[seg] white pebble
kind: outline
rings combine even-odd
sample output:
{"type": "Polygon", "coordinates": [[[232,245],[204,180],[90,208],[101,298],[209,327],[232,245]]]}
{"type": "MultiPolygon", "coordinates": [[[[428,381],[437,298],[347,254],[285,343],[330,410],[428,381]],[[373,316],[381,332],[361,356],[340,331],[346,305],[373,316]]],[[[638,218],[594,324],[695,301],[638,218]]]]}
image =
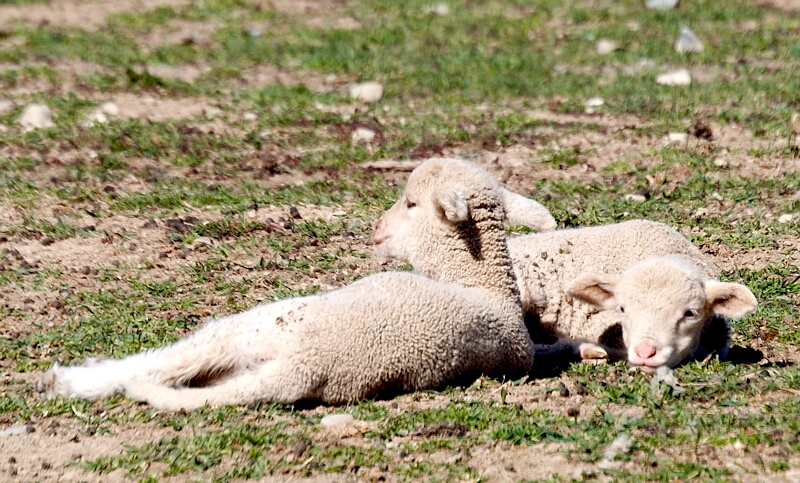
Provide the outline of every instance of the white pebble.
{"type": "Polygon", "coordinates": [[[699,52],[704,51],[704,46],[702,42],[692,30],[687,27],[683,27],[675,44],[675,50],[680,53],[699,52]]]}
{"type": "Polygon", "coordinates": [[[706,208],[699,208],[695,213],[694,217],[699,218],[709,215],[709,210],[706,208]]]}
{"type": "Polygon", "coordinates": [[[684,147],[688,142],[688,133],[673,132],[668,134],[668,140],[670,145],[684,147]]]}
{"type": "Polygon", "coordinates": [[[793,214],[784,214],[779,217],[778,220],[779,223],[787,223],[793,220],[794,216],[793,214]]]}
{"type": "Polygon", "coordinates": [[[0,437],[10,436],[24,434],[28,431],[25,425],[19,426],[13,426],[1,431],[0,432],[0,437]]]}
{"type": "Polygon", "coordinates": [[[605,104],[603,98],[599,97],[592,97],[588,99],[587,100],[585,104],[588,107],[599,107],[605,104]]]}
{"type": "Polygon", "coordinates": [[[717,192],[713,192],[711,197],[718,201],[723,201],[724,198],[717,192]]]}
{"type": "Polygon", "coordinates": [[[326,416],[322,418],[320,422],[320,426],[325,427],[333,427],[348,423],[353,421],[354,417],[352,415],[344,413],[339,414],[331,414],[326,416]]]}
{"type": "Polygon", "coordinates": [[[633,201],[638,202],[645,202],[647,198],[643,195],[639,194],[628,194],[626,195],[625,196],[625,200],[633,201]]]}
{"type": "Polygon", "coordinates": [[[14,105],[13,101],[2,99],[0,99],[0,115],[4,114],[9,111],[14,107],[14,105]]]}
{"type": "Polygon", "coordinates": [[[429,11],[436,14],[441,16],[448,15],[450,12],[449,5],[445,3],[439,3],[435,5],[434,5],[429,8],[429,11]]]}
{"type": "Polygon", "coordinates": [[[112,101],[108,101],[101,104],[99,108],[101,112],[109,116],[115,117],[119,115],[120,111],[118,105],[112,101]]]}
{"type": "Polygon", "coordinates": [[[656,82],[661,85],[674,86],[685,86],[691,84],[691,76],[688,70],[684,69],[680,69],[678,70],[662,74],[658,76],[656,82]]]}
{"type": "Polygon", "coordinates": [[[596,47],[598,54],[602,55],[606,55],[611,53],[619,49],[619,44],[615,41],[608,39],[602,38],[597,41],[596,47]]]}
{"type": "Polygon", "coordinates": [[[49,107],[43,104],[34,103],[27,106],[26,107],[18,122],[22,126],[24,131],[27,132],[35,129],[46,128],[50,128],[55,126],[52,120],[52,113],[49,107]]]}
{"type": "Polygon", "coordinates": [[[97,110],[90,113],[84,123],[83,122],[84,126],[90,127],[96,124],[104,124],[108,122],[108,118],[105,113],[101,110],[97,110]]]}
{"type": "Polygon", "coordinates": [[[358,127],[352,134],[352,142],[369,142],[373,140],[376,135],[375,131],[366,128],[358,127]]]}
{"type": "Polygon", "coordinates": [[[721,158],[718,158],[713,161],[714,165],[721,168],[728,167],[729,165],[728,161],[724,158],[719,157],[721,158]]]}
{"type": "Polygon", "coordinates": [[[673,8],[677,6],[679,0],[646,0],[645,4],[648,9],[661,10],[668,10],[673,8]]]}
{"type": "Polygon", "coordinates": [[[258,115],[252,112],[246,112],[242,114],[242,119],[245,121],[253,121],[257,120],[258,115]]]}
{"type": "Polygon", "coordinates": [[[354,85],[350,90],[350,96],[357,100],[365,102],[375,102],[381,99],[383,95],[383,86],[380,82],[370,81],[354,85]]]}

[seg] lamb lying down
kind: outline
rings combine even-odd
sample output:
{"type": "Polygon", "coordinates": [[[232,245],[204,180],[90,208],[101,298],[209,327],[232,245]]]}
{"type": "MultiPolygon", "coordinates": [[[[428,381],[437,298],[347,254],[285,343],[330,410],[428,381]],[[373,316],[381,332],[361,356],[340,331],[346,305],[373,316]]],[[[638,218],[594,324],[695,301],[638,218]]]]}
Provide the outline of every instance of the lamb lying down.
{"type": "Polygon", "coordinates": [[[757,307],[756,298],[745,285],[722,282],[706,277],[684,256],[673,255],[648,258],[632,266],[620,274],[589,273],[579,276],[566,289],[570,296],[601,309],[605,309],[619,320],[627,358],[632,364],[651,369],[663,366],[674,367],[688,358],[702,358],[715,351],[723,358],[727,353],[729,330],[724,318],[739,318],[754,312],[757,307]]]}
{"type": "MultiPolygon", "coordinates": [[[[37,389],[50,395],[100,399],[120,392],[164,410],[192,409],[206,405],[245,404],[261,399],[286,403],[307,399],[336,405],[388,393],[434,388],[459,379],[484,374],[525,374],[533,364],[533,346],[523,323],[520,301],[507,249],[504,225],[505,203],[509,198],[518,207],[524,201],[502,190],[490,173],[464,160],[432,159],[413,170],[401,199],[379,220],[373,237],[378,254],[411,263],[418,273],[389,272],[368,276],[344,288],[321,295],[283,300],[210,322],[195,333],[167,347],[142,352],[120,360],[90,359],[82,366],[52,366],[37,383],[37,389]]],[[[534,201],[531,210],[542,210],[534,201]]]]}
{"type": "Polygon", "coordinates": [[[757,303],[751,292],[743,285],[717,282],[717,272],[703,254],[682,235],[665,224],[644,220],[633,220],[617,224],[530,234],[511,238],[508,243],[521,294],[526,320],[534,342],[544,342],[543,336],[560,338],[559,344],[536,344],[537,354],[558,353],[566,344],[584,359],[620,358],[642,367],[675,366],[690,358],[701,358],[710,353],[726,356],[729,342],[729,330],[726,317],[741,317],[755,310],[757,303]]]}

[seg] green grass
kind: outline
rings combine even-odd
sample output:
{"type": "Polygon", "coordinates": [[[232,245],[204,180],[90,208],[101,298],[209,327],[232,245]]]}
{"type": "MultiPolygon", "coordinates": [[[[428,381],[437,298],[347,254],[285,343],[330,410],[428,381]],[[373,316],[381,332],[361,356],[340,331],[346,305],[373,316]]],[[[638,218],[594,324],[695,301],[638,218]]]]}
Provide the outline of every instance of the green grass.
{"type": "MultiPolygon", "coordinates": [[[[556,446],[568,465],[588,470],[581,479],[564,470],[540,481],[722,481],[781,477],[800,466],[796,353],[800,337],[800,274],[796,265],[797,219],[780,224],[779,215],[799,212],[800,176],[791,168],[799,156],[789,122],[799,103],[800,19],[740,1],[682,3],[673,11],[650,11],[638,0],[598,3],[546,0],[448,1],[448,15],[431,13],[429,0],[324,3],[307,10],[279,11],[245,0],[211,0],[110,16],[97,29],[12,23],[0,35],[0,92],[15,103],[0,119],[0,288],[0,377],[0,422],[7,423],[73,421],[81,437],[122,432],[130,424],[174,431],[78,464],[101,476],[117,469],[142,482],[170,477],[206,481],[345,474],[356,479],[414,481],[487,480],[473,454],[510,448],[556,446]],[[17,373],[37,373],[55,360],[71,364],[91,356],[119,357],[168,343],[197,328],[209,316],[238,312],[261,302],[312,294],[380,269],[369,253],[370,223],[399,196],[407,173],[364,169],[365,161],[456,155],[484,163],[513,186],[547,204],[562,227],[585,226],[643,217],[669,223],[726,266],[721,278],[749,285],[759,300],[757,313],[731,323],[733,345],[765,351],[761,363],[695,362],[676,370],[682,394],[620,364],[568,366],[560,376],[502,386],[500,380],[336,408],[258,404],[166,414],[118,397],[98,403],[75,400],[40,400],[30,384],[14,382],[17,373]],[[83,121],[100,103],[121,94],[158,98],[191,98],[220,108],[220,115],[160,121],[122,118],[88,128],[83,121]],[[41,261],[49,240],[108,244],[109,259],[41,261]],[[16,123],[26,103],[43,102],[53,109],[55,128],[22,133],[16,123]],[[667,132],[685,132],[697,119],[711,124],[716,139],[682,148],[664,147],[667,132]],[[324,413],[349,412],[364,424],[355,436],[339,438],[317,426],[324,413]],[[159,77],[146,69],[152,64],[208,66],[210,70],[192,83],[159,77]],[[348,97],[348,83],[376,79],[386,86],[383,100],[359,105],[348,97]],[[634,446],[609,469],[597,468],[606,447],[620,434],[630,435],[634,446]],[[672,45],[683,25],[691,27],[706,44],[703,53],[677,54],[672,45]],[[695,81],[688,87],[658,86],[656,75],[678,66],[691,69],[695,81]],[[172,34],[213,22],[204,45],[173,43],[172,34]],[[289,207],[342,211],[335,216],[292,219],[289,207]],[[250,72],[267,65],[285,76],[274,82],[253,83],[250,72]],[[623,48],[603,57],[594,50],[598,38],[615,39],[623,48]],[[719,126],[745,128],[755,140],[723,138],[719,126]],[[352,132],[362,126],[377,132],[372,143],[353,143],[352,132]],[[197,217],[183,232],[164,228],[165,219],[197,217]],[[99,65],[98,73],[68,74],[71,61],[99,65]],[[276,206],[289,221],[268,223],[258,210],[276,206]],[[605,99],[596,116],[585,114],[585,99],[596,95],[605,99]],[[102,226],[129,219],[124,236],[106,235],[102,226]],[[353,30],[334,27],[338,18],[353,18],[360,26],[353,30]],[[559,382],[574,394],[553,400],[559,382]],[[27,251],[25,268],[10,250],[27,251]],[[739,161],[738,165],[718,166],[720,157],[739,161]],[[243,111],[256,113],[256,121],[241,121],[243,111]],[[635,193],[646,195],[644,203],[624,198],[635,193]],[[21,302],[36,299],[35,311],[21,302]]],[[[24,6],[29,0],[4,0],[2,6],[24,6]]]]}

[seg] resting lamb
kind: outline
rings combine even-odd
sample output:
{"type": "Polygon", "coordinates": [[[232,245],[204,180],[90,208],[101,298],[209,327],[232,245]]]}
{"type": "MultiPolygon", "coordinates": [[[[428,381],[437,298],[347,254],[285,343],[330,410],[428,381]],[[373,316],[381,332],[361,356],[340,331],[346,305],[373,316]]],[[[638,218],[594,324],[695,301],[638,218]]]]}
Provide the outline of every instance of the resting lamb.
{"type": "Polygon", "coordinates": [[[486,374],[525,374],[533,365],[533,346],[524,325],[518,291],[507,250],[504,226],[504,192],[489,173],[470,162],[453,159],[430,159],[412,171],[402,197],[377,221],[373,238],[378,255],[411,263],[417,273],[387,272],[366,277],[342,289],[319,295],[283,300],[212,321],[193,334],[173,344],[120,359],[90,359],[82,366],[52,366],[37,383],[37,389],[50,395],[100,399],[119,393],[168,410],[197,408],[205,405],[246,404],[259,399],[287,403],[305,399],[338,405],[380,395],[437,387],[463,378],[486,374]]]}
{"type": "MultiPolygon", "coordinates": [[[[716,351],[722,358],[726,355],[729,342],[727,320],[705,312],[700,324],[708,330],[692,333],[693,340],[683,342],[676,331],[673,337],[660,338],[659,342],[643,340],[623,323],[624,318],[615,310],[599,310],[596,306],[578,301],[568,295],[567,287],[578,275],[594,272],[619,273],[650,256],[675,254],[684,256],[689,263],[695,266],[703,281],[717,279],[717,271],[695,246],[679,233],[665,224],[646,220],[634,220],[616,224],[531,234],[510,238],[508,244],[519,286],[527,324],[535,342],[543,342],[543,336],[555,336],[568,343],[585,359],[628,356],[631,363],[641,365],[642,361],[635,356],[635,348],[645,342],[659,351],[658,356],[648,360],[647,365],[660,362],[673,367],[687,358],[699,357],[716,351]],[[625,352],[623,341],[628,343],[632,352],[625,352]],[[664,357],[668,351],[673,355],[664,357]]],[[[675,329],[678,320],[663,320],[659,318],[637,318],[635,323],[641,328],[636,333],[660,330],[666,334],[669,327],[675,329]]],[[[658,305],[669,301],[655,298],[649,292],[626,294],[653,311],[669,309],[658,305]]],[[[736,293],[742,296],[755,309],[755,302],[737,289],[736,293]]],[[[738,316],[749,310],[727,315],[738,316]]],[[[553,349],[542,345],[536,349],[553,349]]]]}

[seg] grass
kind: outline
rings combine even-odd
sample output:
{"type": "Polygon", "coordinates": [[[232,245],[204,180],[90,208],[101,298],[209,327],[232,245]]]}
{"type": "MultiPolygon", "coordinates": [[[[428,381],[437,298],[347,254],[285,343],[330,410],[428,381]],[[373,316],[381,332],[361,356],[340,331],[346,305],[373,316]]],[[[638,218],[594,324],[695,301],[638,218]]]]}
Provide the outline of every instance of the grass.
{"type": "MultiPolygon", "coordinates": [[[[744,1],[682,3],[672,11],[649,11],[637,0],[588,4],[582,1],[452,0],[447,15],[432,13],[429,0],[322,3],[300,11],[275,9],[248,0],[212,0],[111,15],[95,29],[13,22],[0,35],[0,90],[15,103],[0,119],[0,331],[0,421],[5,425],[33,422],[39,432],[55,421],[84,439],[99,435],[129,438],[131,426],[152,431],[153,437],[88,456],[77,466],[102,477],[116,470],[142,482],[169,478],[208,481],[346,473],[354,479],[410,481],[487,480],[492,469],[522,481],[718,481],[789,478],[800,466],[796,353],[800,332],[797,219],[779,222],[780,215],[798,213],[797,150],[790,121],[797,107],[800,20],[744,1]],[[732,323],[732,344],[764,353],[761,362],[699,361],[676,370],[683,394],[621,365],[571,365],[555,376],[513,383],[481,379],[471,386],[421,392],[339,408],[288,406],[260,402],[249,407],[207,408],[187,413],[161,413],[119,397],[100,402],[39,399],[29,380],[56,359],[69,364],[91,356],[119,357],[174,341],[212,316],[236,312],[260,303],[340,286],[384,267],[369,254],[369,224],[397,198],[407,173],[367,169],[367,161],[458,155],[485,164],[512,187],[547,204],[562,227],[593,225],[644,217],[674,225],[723,267],[722,279],[747,284],[761,302],[757,313],[732,323]],[[143,99],[187,99],[220,109],[190,119],[177,113],[160,122],[122,117],[88,127],[83,120],[104,101],[124,94],[143,99]],[[52,108],[56,127],[24,133],[15,125],[26,103],[43,102],[52,108]],[[348,83],[377,79],[385,85],[384,99],[370,105],[349,99],[348,83]],[[712,127],[711,142],[691,137],[687,147],[666,146],[666,133],[689,131],[698,119],[712,127]],[[209,67],[194,83],[155,75],[148,65],[209,67]],[[354,432],[343,435],[319,427],[321,416],[346,411],[358,419],[354,432]],[[685,24],[706,43],[702,53],[677,54],[672,45],[685,24]],[[631,437],[634,445],[608,468],[598,467],[605,449],[622,433],[631,437]],[[658,73],[686,66],[694,77],[690,87],[658,86],[658,73]],[[550,472],[533,472],[518,458],[513,473],[504,466],[519,453],[549,466],[550,472]],[[56,252],[67,242],[91,247],[103,256],[56,252]],[[594,48],[601,37],[619,42],[622,49],[602,56],[594,48]],[[594,115],[585,114],[585,100],[598,95],[606,101],[594,115]],[[357,127],[376,131],[370,144],[351,140],[357,127]],[[173,41],[183,29],[200,34],[198,43],[173,41]],[[69,72],[77,60],[92,68],[69,72]],[[553,396],[563,383],[571,395],[553,396]],[[291,207],[311,215],[293,218],[291,207]],[[643,203],[625,196],[643,194],[643,203]]],[[[35,2],[11,0],[0,3],[11,9],[35,2]]]]}

